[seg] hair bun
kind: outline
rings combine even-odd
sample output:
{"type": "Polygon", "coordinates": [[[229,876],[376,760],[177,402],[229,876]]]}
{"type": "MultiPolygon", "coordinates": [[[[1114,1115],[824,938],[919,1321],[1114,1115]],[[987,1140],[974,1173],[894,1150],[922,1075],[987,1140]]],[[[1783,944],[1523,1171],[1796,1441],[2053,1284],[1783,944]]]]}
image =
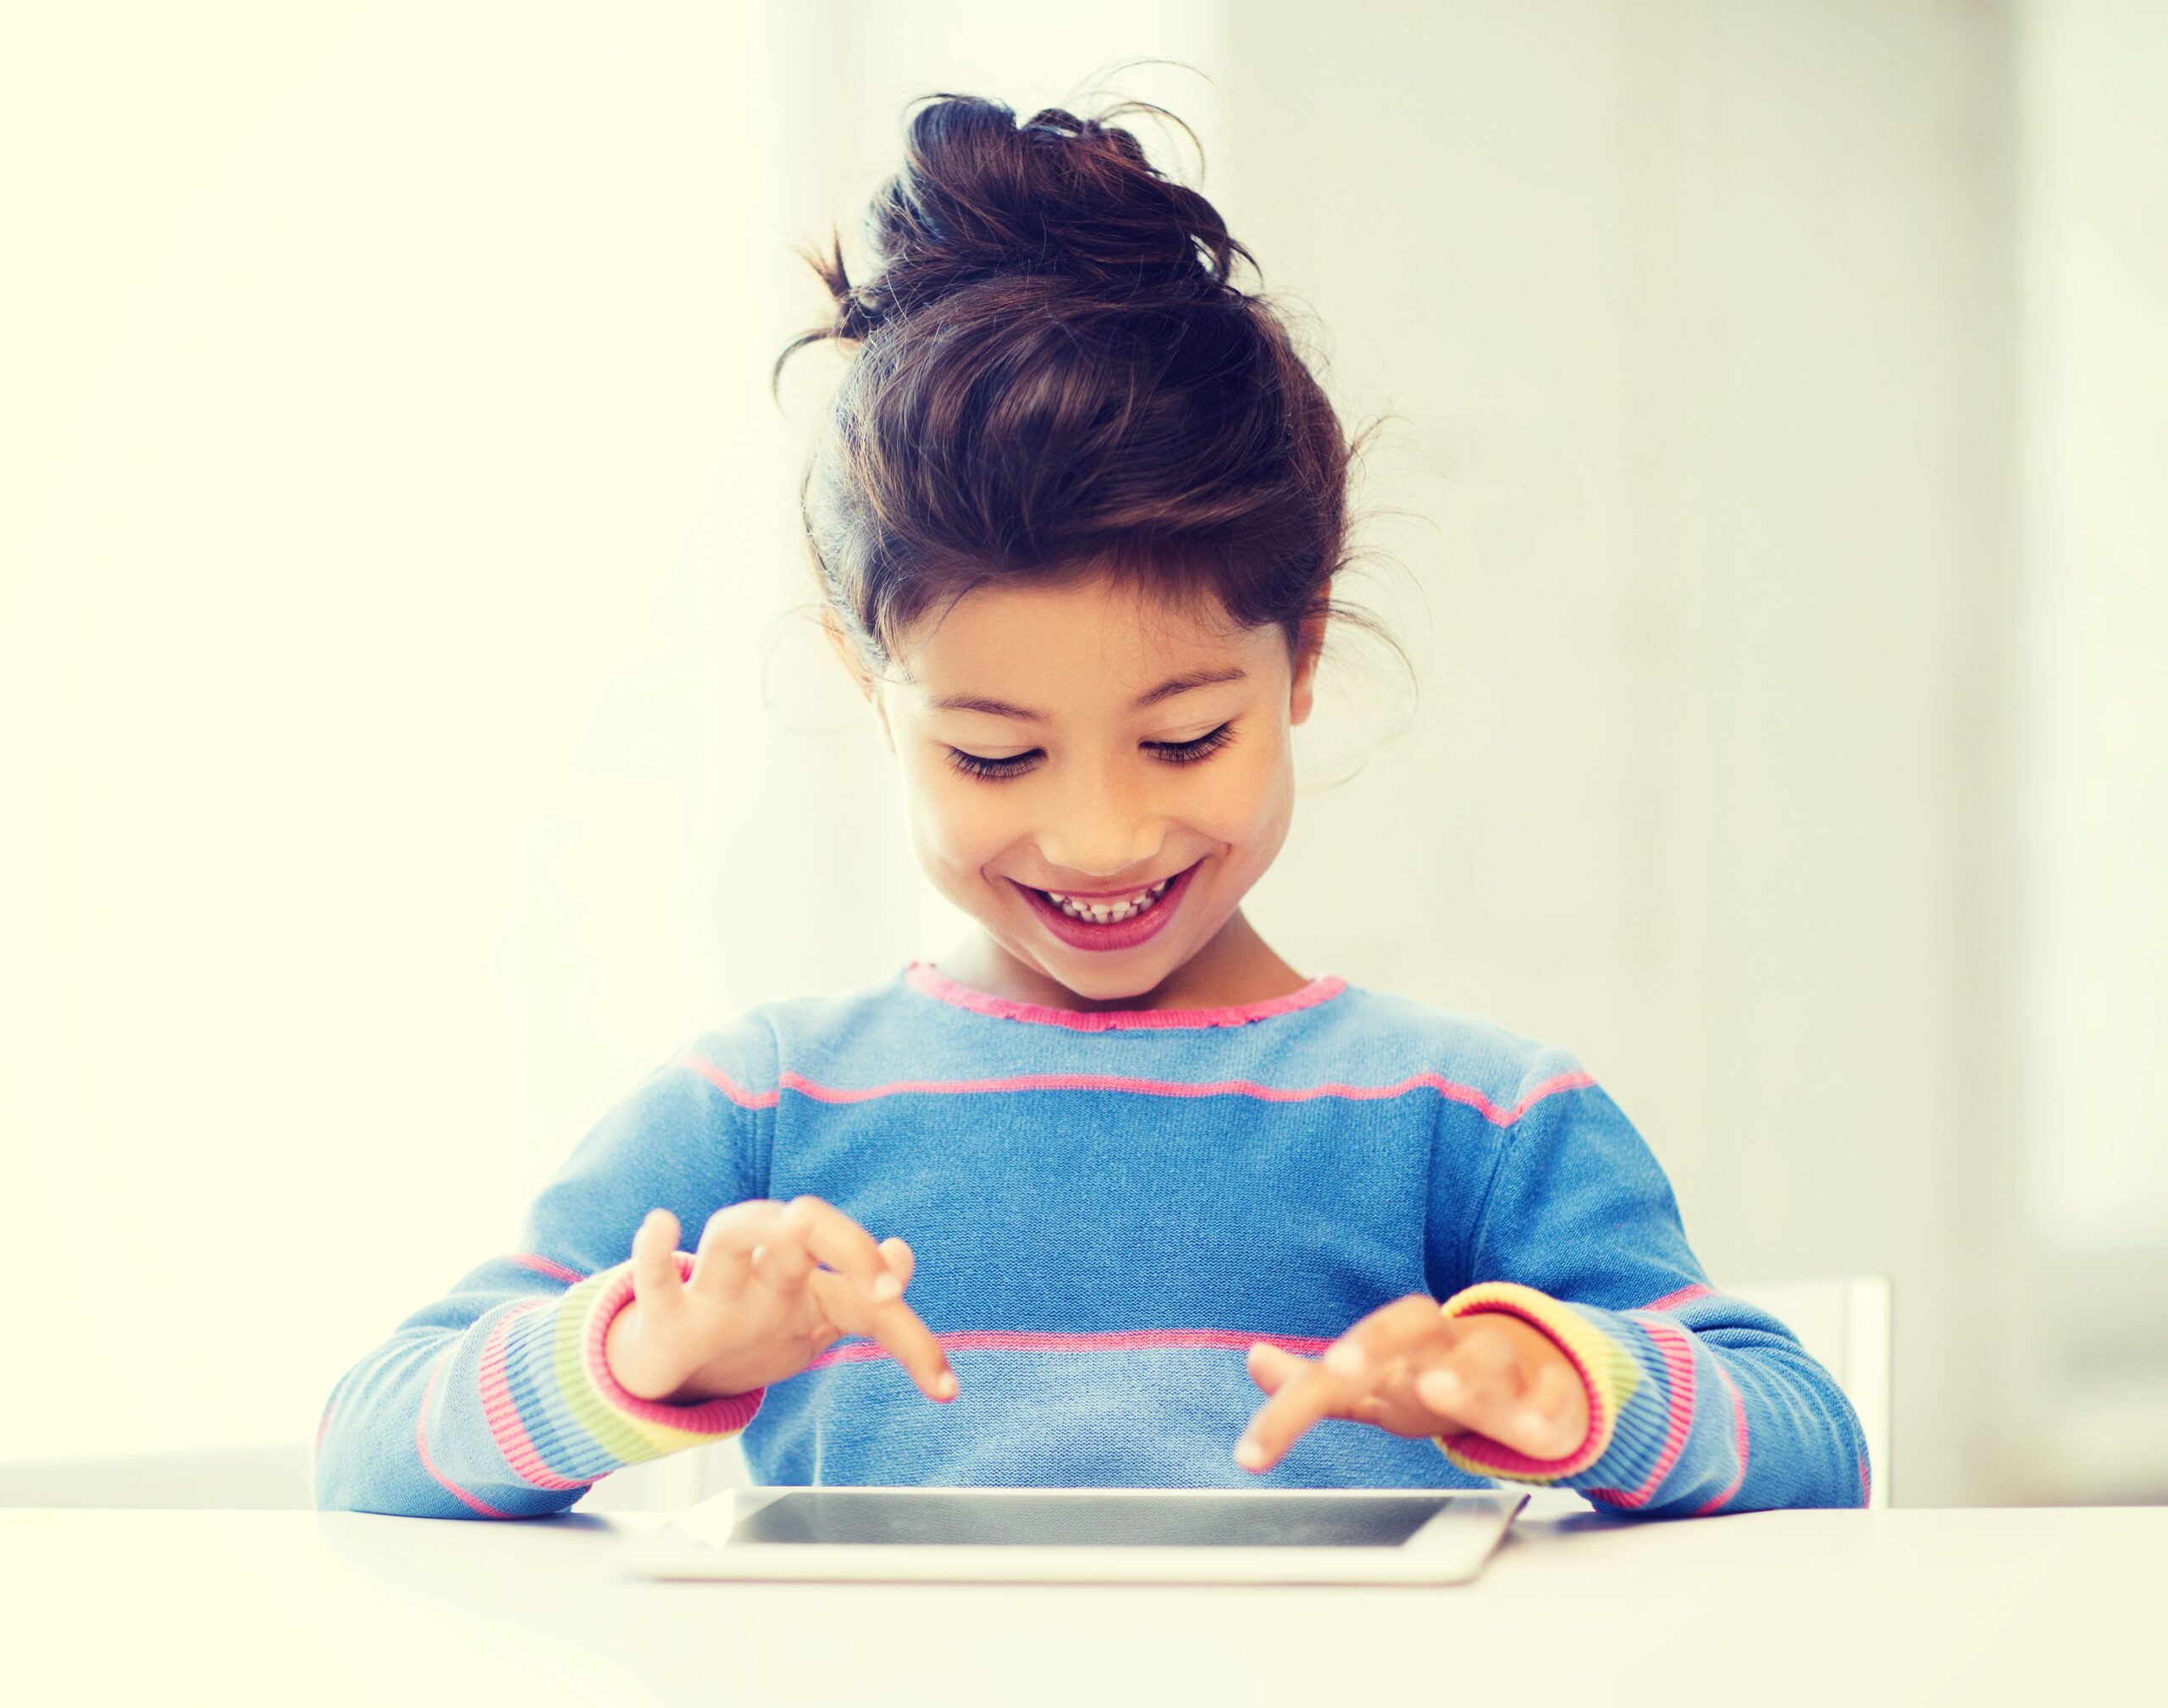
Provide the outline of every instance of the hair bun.
{"type": "Polygon", "coordinates": [[[1087,570],[1224,616],[1236,630],[1279,629],[1292,669],[1316,654],[1327,619],[1378,627],[1330,596],[1333,578],[1347,559],[1348,473],[1354,449],[1275,301],[1229,285],[1233,259],[1258,266],[1203,196],[1156,172],[1132,135],[1050,108],[1019,125],[1012,108],[990,99],[941,95],[910,116],[903,165],[880,186],[866,224],[881,268],[857,288],[844,277],[841,255],[804,252],[839,312],[786,344],[771,375],[772,391],[792,351],[827,340],[863,340],[814,427],[799,500],[823,627],[865,683],[904,661],[921,620],[982,585],[1065,584],[1087,570]]]}
{"type": "Polygon", "coordinates": [[[1188,297],[1240,296],[1227,281],[1234,256],[1246,255],[1206,197],[1159,172],[1133,135],[1104,120],[1130,108],[1164,112],[1147,102],[1128,102],[1097,118],[1081,118],[1058,107],[1043,109],[1019,125],[1014,108],[988,98],[943,93],[927,97],[908,125],[904,165],[876,191],[866,217],[866,239],[880,268],[874,281],[838,293],[852,336],[975,280],[997,275],[1059,275],[1131,297],[1143,290],[1188,297]]]}

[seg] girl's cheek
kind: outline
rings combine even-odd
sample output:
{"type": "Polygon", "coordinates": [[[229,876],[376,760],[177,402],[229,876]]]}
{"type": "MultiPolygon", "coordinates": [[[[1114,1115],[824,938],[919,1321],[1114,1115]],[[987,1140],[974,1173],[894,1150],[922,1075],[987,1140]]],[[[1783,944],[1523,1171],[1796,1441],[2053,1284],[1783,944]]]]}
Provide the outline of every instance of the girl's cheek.
{"type": "Polygon", "coordinates": [[[1214,817],[1225,827],[1222,839],[1238,844],[1269,832],[1286,816],[1290,798],[1282,768],[1274,757],[1263,755],[1253,756],[1247,767],[1229,767],[1223,779],[1216,780],[1212,797],[1214,817]]]}

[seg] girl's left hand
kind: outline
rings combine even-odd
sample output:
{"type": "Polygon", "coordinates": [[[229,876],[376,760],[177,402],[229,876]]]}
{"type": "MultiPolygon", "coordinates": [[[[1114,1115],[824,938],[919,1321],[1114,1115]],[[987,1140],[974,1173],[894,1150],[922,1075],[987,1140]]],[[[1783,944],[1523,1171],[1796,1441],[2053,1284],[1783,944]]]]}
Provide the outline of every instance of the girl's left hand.
{"type": "Polygon", "coordinates": [[[1429,1295],[1409,1295],[1371,1312],[1314,1361],[1261,1340],[1249,1348],[1248,1373],[1271,1399],[1255,1413],[1234,1451],[1236,1462],[1255,1473],[1268,1470],[1314,1424],[1327,1417],[1371,1423],[1403,1437],[1431,1436],[1473,1429],[1534,1458],[1553,1459],[1570,1454],[1585,1440],[1589,1425],[1587,1396],[1577,1370],[1548,1335],[1518,1318],[1490,1310],[1449,1319],[1429,1295]]]}

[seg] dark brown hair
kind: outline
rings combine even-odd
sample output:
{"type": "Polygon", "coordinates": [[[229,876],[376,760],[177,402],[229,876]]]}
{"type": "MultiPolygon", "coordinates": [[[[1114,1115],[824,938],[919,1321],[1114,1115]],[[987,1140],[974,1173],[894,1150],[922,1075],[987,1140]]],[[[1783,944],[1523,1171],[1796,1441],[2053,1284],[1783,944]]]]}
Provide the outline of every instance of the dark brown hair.
{"type": "Polygon", "coordinates": [[[792,353],[824,339],[858,346],[805,463],[799,501],[825,622],[873,674],[886,674],[901,638],[927,610],[988,581],[1063,582],[1094,572],[1182,604],[1210,592],[1236,624],[1280,627],[1295,661],[1330,616],[1384,634],[1369,616],[1328,596],[1327,583],[1345,563],[1352,445],[1274,305],[1230,282],[1236,257],[1258,266],[1204,196],[1160,174],[1132,135],[1107,121],[1130,110],[1173,115],[1148,102],[1129,101],[1087,119],[1049,107],[1020,124],[1012,108],[990,98],[934,93],[908,119],[904,163],[874,194],[865,229],[878,271],[853,285],[833,231],[829,254],[799,249],[834,299],[834,318],[791,340],[772,371],[772,395],[792,353]]]}

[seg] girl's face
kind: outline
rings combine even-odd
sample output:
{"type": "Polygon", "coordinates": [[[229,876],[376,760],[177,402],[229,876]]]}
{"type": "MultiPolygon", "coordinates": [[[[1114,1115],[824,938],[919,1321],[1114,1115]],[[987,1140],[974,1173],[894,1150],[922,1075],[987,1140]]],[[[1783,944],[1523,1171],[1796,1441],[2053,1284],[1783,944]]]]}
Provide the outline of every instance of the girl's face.
{"type": "Polygon", "coordinates": [[[1285,842],[1293,802],[1291,729],[1310,714],[1316,645],[1294,671],[1280,629],[1233,630],[1215,603],[1208,618],[1095,576],[1065,586],[982,586],[922,620],[897,657],[899,679],[868,685],[888,745],[900,760],[914,845],[935,887],[982,926],[989,942],[973,982],[1061,1006],[1120,1006],[1143,994],[1182,994],[1158,1006],[1199,1006],[1279,966],[1236,910],[1285,842]],[[1109,925],[1066,920],[1044,892],[1113,906],[1173,878],[1175,882],[1132,920],[1109,925]]]}

